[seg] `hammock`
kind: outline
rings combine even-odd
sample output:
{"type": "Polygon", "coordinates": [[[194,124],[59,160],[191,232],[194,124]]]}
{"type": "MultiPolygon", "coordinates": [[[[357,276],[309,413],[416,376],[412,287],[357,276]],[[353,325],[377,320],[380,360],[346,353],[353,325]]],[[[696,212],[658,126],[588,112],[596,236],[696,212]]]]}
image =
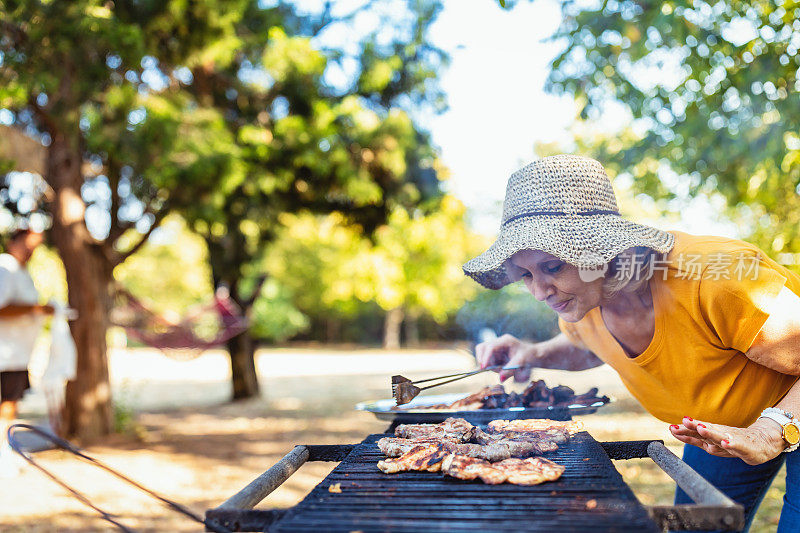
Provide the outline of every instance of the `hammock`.
{"type": "Polygon", "coordinates": [[[147,308],[143,303],[124,288],[117,287],[115,296],[116,304],[111,315],[111,323],[124,328],[129,337],[143,344],[159,349],[168,356],[186,359],[197,357],[204,351],[222,344],[247,330],[248,322],[228,293],[227,289],[221,288],[215,292],[213,302],[196,309],[177,322],[169,319],[147,308]]]}

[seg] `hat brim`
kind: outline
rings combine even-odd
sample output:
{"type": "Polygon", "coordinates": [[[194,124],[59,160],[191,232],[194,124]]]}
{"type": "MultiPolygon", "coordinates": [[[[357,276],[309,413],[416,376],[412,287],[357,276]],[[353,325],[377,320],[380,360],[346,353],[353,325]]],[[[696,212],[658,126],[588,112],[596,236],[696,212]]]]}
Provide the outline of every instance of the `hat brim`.
{"type": "Polygon", "coordinates": [[[617,215],[604,215],[586,216],[540,216],[520,218],[502,227],[497,240],[483,253],[463,265],[463,272],[486,288],[499,289],[512,282],[506,273],[505,262],[520,250],[541,250],[577,267],[596,267],[606,263],[628,248],[643,246],[664,253],[672,249],[675,237],[667,232],[629,221],[617,215]]]}

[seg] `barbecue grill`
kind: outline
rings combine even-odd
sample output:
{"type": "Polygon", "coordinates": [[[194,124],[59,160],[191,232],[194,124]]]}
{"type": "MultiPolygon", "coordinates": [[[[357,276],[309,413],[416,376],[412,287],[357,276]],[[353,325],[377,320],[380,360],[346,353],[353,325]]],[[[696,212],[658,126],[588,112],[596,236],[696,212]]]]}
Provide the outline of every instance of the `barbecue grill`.
{"type": "Polygon", "coordinates": [[[586,432],[575,434],[569,444],[546,456],[567,468],[558,481],[532,486],[486,485],[478,481],[464,481],[429,472],[406,472],[385,476],[375,465],[383,456],[375,442],[386,434],[371,434],[358,444],[297,446],[275,465],[221,505],[206,512],[206,518],[232,531],[299,532],[308,531],[416,531],[618,531],[658,532],[664,530],[712,529],[739,530],[744,524],[743,508],[718,491],[666,448],[660,441],[598,442],[586,432]],[[643,507],[612,464],[611,459],[642,458],[650,456],[696,503],[692,505],[643,507]],[[333,461],[341,463],[297,505],[289,509],[253,509],[257,504],[295,472],[305,461],[333,461]]]}

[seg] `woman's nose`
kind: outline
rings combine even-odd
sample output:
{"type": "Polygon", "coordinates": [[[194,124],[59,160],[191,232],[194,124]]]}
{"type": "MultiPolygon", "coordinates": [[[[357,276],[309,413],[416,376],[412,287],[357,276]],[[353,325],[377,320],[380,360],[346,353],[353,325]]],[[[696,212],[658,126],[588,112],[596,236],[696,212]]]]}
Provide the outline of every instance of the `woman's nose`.
{"type": "Polygon", "coordinates": [[[540,279],[533,278],[530,282],[528,286],[529,291],[537,300],[541,301],[545,301],[552,291],[552,286],[540,279]]]}

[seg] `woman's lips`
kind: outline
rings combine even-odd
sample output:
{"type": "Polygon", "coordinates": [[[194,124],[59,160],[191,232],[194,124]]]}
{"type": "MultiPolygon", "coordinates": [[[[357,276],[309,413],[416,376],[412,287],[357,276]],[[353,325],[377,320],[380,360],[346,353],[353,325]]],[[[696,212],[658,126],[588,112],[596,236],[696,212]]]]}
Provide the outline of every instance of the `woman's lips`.
{"type": "Polygon", "coordinates": [[[569,299],[562,302],[556,305],[552,306],[552,309],[558,312],[564,311],[569,304],[572,300],[573,299],[569,299]]]}

